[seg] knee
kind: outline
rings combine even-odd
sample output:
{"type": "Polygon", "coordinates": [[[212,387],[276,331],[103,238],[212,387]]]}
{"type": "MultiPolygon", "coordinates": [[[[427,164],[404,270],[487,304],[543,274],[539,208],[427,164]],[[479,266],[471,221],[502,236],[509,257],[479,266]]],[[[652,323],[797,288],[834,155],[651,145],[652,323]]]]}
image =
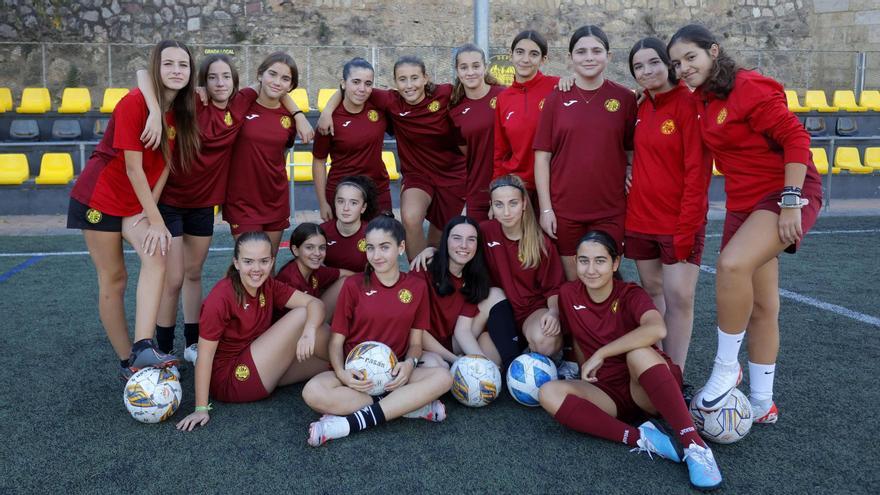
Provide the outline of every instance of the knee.
{"type": "Polygon", "coordinates": [[[751,319],[756,320],[774,320],[778,319],[780,304],[778,294],[774,294],[767,297],[763,297],[755,298],[752,311],[751,319]]]}
{"type": "Polygon", "coordinates": [[[654,275],[642,277],[640,273],[640,279],[642,286],[649,295],[650,297],[655,298],[660,296],[664,294],[664,289],[661,276],[652,276],[654,275]]]}
{"type": "Polygon", "coordinates": [[[186,266],[184,277],[187,282],[196,283],[201,283],[202,273],[202,266],[186,266]]]}
{"type": "Polygon", "coordinates": [[[564,389],[562,382],[557,382],[553,381],[545,384],[538,389],[538,397],[540,405],[546,410],[554,413],[559,409],[564,398],[563,388],[564,389]]]}
{"type": "Polygon", "coordinates": [[[127,273],[124,266],[118,269],[111,270],[100,273],[98,278],[99,284],[99,291],[107,295],[120,295],[124,293],[127,283],[127,273]]]}
{"type": "Polygon", "coordinates": [[[632,350],[626,354],[626,362],[631,374],[634,378],[649,368],[657,364],[662,364],[666,361],[651,347],[643,347],[632,350]]]}
{"type": "Polygon", "coordinates": [[[413,211],[412,209],[408,209],[401,212],[401,217],[403,225],[409,228],[417,228],[421,229],[424,218],[424,214],[419,210],[413,211]]]}
{"type": "Polygon", "coordinates": [[[427,368],[434,368],[449,369],[449,364],[441,357],[437,354],[433,352],[424,352],[422,358],[423,366],[427,368]]]}
{"type": "Polygon", "coordinates": [[[546,336],[542,334],[529,340],[529,344],[531,351],[547,356],[551,356],[557,353],[562,348],[562,342],[561,335],[553,336],[546,336]]]}
{"type": "Polygon", "coordinates": [[[667,310],[672,309],[680,311],[692,311],[694,307],[695,291],[694,287],[673,286],[665,288],[664,294],[667,310]]]}
{"type": "Polygon", "coordinates": [[[453,382],[452,374],[445,368],[429,368],[431,372],[430,380],[434,385],[435,391],[440,395],[451,389],[453,382]]]}
{"type": "Polygon", "coordinates": [[[726,255],[723,252],[719,257],[716,264],[717,275],[719,278],[728,277],[735,277],[750,276],[752,270],[750,270],[745,261],[732,255],[726,255]]]}
{"type": "Polygon", "coordinates": [[[326,390],[314,380],[310,380],[305,385],[302,392],[302,397],[305,403],[312,409],[321,412],[325,412],[328,405],[325,399],[327,395],[326,390]]]}

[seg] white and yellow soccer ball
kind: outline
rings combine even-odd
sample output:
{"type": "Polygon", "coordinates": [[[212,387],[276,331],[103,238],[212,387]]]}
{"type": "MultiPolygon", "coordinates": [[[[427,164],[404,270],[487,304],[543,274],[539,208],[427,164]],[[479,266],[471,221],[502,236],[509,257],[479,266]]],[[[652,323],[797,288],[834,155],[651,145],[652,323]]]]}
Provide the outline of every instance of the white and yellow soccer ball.
{"type": "Polygon", "coordinates": [[[345,369],[360,371],[362,378],[372,381],[373,387],[368,393],[373,396],[384,394],[386,384],[393,379],[392,372],[398,361],[393,351],[386,345],[380,342],[372,341],[367,341],[359,344],[350,351],[345,361],[345,369]]]}
{"type": "MultiPolygon", "coordinates": [[[[703,438],[715,443],[726,444],[737,442],[747,435],[753,423],[753,412],[748,398],[738,389],[734,389],[728,396],[719,409],[714,411],[707,411],[699,409],[695,400],[692,400],[689,409],[697,430],[703,438]]],[[[702,388],[695,393],[693,397],[699,397],[702,388]]]]}
{"type": "Polygon", "coordinates": [[[453,384],[451,390],[452,395],[461,403],[470,407],[481,407],[487,405],[496,399],[502,384],[500,370],[491,360],[479,355],[466,355],[455,361],[452,365],[450,371],[453,377],[453,384]]]}
{"type": "Polygon", "coordinates": [[[538,389],[546,383],[557,379],[557,370],[555,365],[548,357],[541,354],[532,352],[518,356],[510,365],[507,372],[507,383],[509,391],[515,400],[521,404],[532,407],[539,406],[538,389]]]}
{"type": "Polygon", "coordinates": [[[159,423],[172,416],[179,406],[182,396],[182,390],[176,369],[147,367],[137,372],[127,381],[123,394],[123,400],[126,408],[134,419],[143,423],[159,423]]]}

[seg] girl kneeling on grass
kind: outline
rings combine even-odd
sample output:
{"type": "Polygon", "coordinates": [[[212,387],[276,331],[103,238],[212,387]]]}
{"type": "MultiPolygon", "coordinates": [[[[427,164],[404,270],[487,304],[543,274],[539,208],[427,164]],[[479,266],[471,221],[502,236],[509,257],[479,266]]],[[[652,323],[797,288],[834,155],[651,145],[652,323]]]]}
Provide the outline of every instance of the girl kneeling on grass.
{"type": "Polygon", "coordinates": [[[326,368],[328,331],[323,325],[324,307],[321,301],[274,279],[270,275],[274,262],[270,238],[265,232],[246,232],[236,238],[233,260],[226,277],[216,284],[203,304],[200,319],[199,355],[195,367],[196,410],[177,424],[177,429],[191,431],[194,427],[208,424],[211,407],[208,402],[209,395],[224,402],[249,402],[266,398],[276,387],[299,382],[311,377],[326,368]],[[273,324],[273,312],[282,308],[291,309],[286,315],[273,324]]]}
{"type": "Polygon", "coordinates": [[[712,452],[698,434],[681,393],[681,371],[656,345],[667,334],[664,322],[647,292],[636,284],[624,282],[617,272],[621,259],[615,239],[603,231],[591,231],[582,238],[577,249],[576,263],[578,280],[565,283],[560,289],[559,302],[561,320],[587,359],[581,369],[581,380],[549,382],[539,389],[541,406],[558,421],[569,428],[613,441],[620,441],[634,448],[677,462],[686,461],[693,487],[704,489],[716,488],[723,481],[712,452]],[[662,416],[677,433],[675,441],[652,421],[647,421],[637,428],[628,423],[646,414],[662,416]]]}
{"type": "Polygon", "coordinates": [[[429,323],[427,288],[423,280],[400,272],[397,258],[405,252],[405,233],[402,225],[392,217],[380,216],[369,222],[366,231],[366,250],[369,264],[363,276],[349,277],[343,285],[333,320],[329,349],[330,359],[333,369],[317,375],[304,386],[303,398],[310,407],[325,416],[310,425],[308,444],[318,446],[332,439],[340,438],[401,416],[423,418],[438,423],[446,418],[445,406],[437,399],[451,388],[452,380],[450,373],[442,368],[418,368],[422,352],[422,336],[429,323]],[[368,380],[363,380],[356,371],[344,369],[345,356],[358,344],[365,341],[380,341],[389,346],[400,359],[392,372],[395,377],[385,388],[387,394],[377,401],[366,393],[374,385],[368,380]]]}

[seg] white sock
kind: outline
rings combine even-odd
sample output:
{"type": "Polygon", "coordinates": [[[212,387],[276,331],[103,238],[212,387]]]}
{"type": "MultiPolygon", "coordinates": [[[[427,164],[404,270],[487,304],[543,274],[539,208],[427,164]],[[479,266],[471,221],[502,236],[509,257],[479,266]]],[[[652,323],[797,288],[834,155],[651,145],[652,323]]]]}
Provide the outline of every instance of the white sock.
{"type": "Polygon", "coordinates": [[[748,365],[749,369],[750,401],[759,402],[763,402],[772,400],[774,379],[775,375],[775,364],[760,364],[749,361],[748,365]]]}
{"type": "Polygon", "coordinates": [[[717,359],[725,364],[733,364],[738,362],[738,356],[742,341],[745,335],[745,331],[735,334],[730,334],[723,331],[719,328],[717,329],[718,335],[718,345],[716,353],[716,359],[717,359]]]}

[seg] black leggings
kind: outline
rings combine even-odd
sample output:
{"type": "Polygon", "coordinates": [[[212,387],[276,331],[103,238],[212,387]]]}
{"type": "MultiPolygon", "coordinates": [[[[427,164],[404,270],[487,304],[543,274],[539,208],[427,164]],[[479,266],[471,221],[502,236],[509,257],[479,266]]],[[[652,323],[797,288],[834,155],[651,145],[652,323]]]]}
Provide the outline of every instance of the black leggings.
{"type": "Polygon", "coordinates": [[[508,365],[524,350],[527,345],[525,338],[519,333],[511,304],[507,299],[495,304],[490,310],[487,322],[487,326],[490,337],[501,358],[501,365],[502,377],[505,376],[508,365]]]}

